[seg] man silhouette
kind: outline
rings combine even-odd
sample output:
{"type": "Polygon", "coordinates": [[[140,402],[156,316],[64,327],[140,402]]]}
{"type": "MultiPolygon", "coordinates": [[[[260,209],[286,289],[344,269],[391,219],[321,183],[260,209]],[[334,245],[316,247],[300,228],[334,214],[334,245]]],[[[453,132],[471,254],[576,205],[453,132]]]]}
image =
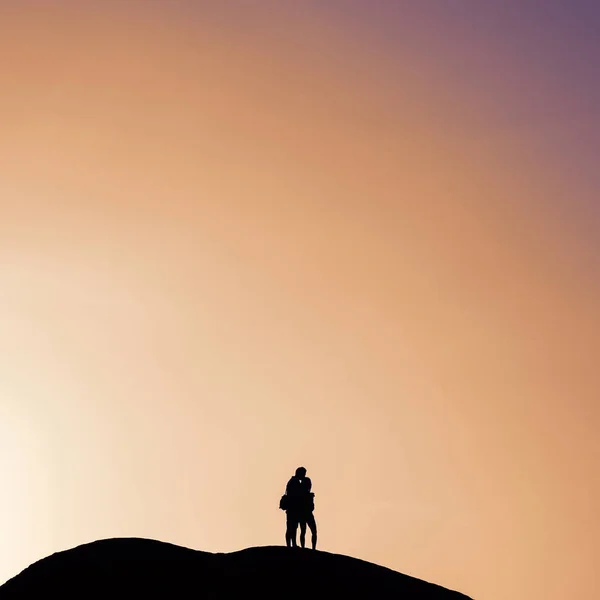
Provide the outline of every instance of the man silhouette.
{"type": "Polygon", "coordinates": [[[303,549],[305,546],[306,526],[310,528],[312,536],[312,548],[316,550],[317,534],[316,524],[313,512],[314,508],[314,493],[311,492],[312,484],[311,480],[306,475],[307,470],[303,467],[299,467],[296,471],[294,476],[288,481],[286,488],[286,546],[297,547],[296,536],[298,525],[300,525],[300,542],[303,549]]]}

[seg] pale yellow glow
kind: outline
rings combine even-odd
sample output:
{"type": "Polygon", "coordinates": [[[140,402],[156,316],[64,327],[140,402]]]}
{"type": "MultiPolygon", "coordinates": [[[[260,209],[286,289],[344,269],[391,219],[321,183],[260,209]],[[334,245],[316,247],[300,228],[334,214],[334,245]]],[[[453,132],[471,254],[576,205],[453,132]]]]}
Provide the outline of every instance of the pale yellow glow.
{"type": "Polygon", "coordinates": [[[45,9],[7,11],[0,23],[0,161],[0,379],[2,431],[1,581],[51,552],[102,537],[142,535],[214,552],[283,542],[283,514],[276,508],[285,482],[297,465],[305,463],[314,482],[322,548],[370,560],[489,600],[592,597],[598,533],[598,281],[576,268],[575,245],[551,216],[539,217],[539,207],[561,192],[527,164],[527,141],[502,137],[486,142],[468,122],[445,119],[438,105],[450,92],[444,75],[428,72],[439,90],[420,88],[416,58],[407,53],[404,84],[390,83],[383,66],[347,40],[299,14],[290,28],[227,21],[215,12],[192,26],[188,19],[65,4],[45,9]]]}

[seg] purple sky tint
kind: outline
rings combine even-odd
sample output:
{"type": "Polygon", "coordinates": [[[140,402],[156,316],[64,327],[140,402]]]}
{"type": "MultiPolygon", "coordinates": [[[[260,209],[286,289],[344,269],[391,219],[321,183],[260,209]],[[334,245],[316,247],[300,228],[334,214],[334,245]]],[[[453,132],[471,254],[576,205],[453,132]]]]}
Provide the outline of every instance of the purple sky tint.
{"type": "Polygon", "coordinates": [[[562,200],[550,199],[548,210],[556,212],[581,240],[586,262],[591,258],[598,266],[600,231],[600,3],[594,0],[433,0],[426,2],[418,0],[369,0],[334,0],[326,4],[330,15],[367,35],[387,62],[399,58],[408,46],[431,64],[424,77],[445,73],[456,84],[455,104],[450,94],[443,109],[450,115],[467,115],[473,129],[486,136],[514,137],[520,141],[525,137],[537,148],[536,166],[545,168],[549,177],[560,176],[567,184],[565,191],[576,188],[576,193],[564,193],[562,200]],[[518,82],[527,81],[526,87],[518,82]]]}

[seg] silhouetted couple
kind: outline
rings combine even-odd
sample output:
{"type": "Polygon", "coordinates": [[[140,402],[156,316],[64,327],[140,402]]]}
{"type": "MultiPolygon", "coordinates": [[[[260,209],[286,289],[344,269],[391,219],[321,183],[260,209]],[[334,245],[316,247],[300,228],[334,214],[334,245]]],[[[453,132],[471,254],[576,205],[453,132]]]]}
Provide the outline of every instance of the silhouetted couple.
{"type": "Polygon", "coordinates": [[[307,470],[303,467],[299,467],[287,484],[285,493],[280,502],[280,508],[286,511],[286,545],[289,547],[297,547],[296,537],[298,526],[300,526],[300,544],[303,549],[305,545],[306,529],[307,525],[311,531],[312,543],[312,548],[316,550],[317,536],[317,528],[313,512],[314,510],[314,494],[311,490],[312,486],[312,482],[306,475],[307,470]]]}

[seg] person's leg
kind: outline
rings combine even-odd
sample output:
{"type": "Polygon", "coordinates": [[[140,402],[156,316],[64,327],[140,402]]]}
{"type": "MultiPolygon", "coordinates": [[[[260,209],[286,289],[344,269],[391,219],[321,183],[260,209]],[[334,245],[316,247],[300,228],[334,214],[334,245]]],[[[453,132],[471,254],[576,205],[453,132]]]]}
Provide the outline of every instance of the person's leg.
{"type": "Polygon", "coordinates": [[[306,523],[311,531],[311,537],[312,549],[315,550],[317,543],[317,527],[314,515],[315,514],[311,513],[308,518],[306,523]]]}
{"type": "Polygon", "coordinates": [[[298,547],[297,538],[297,531],[299,523],[299,520],[298,515],[295,515],[293,524],[292,535],[292,546],[294,547],[298,547]]]}
{"type": "Polygon", "coordinates": [[[286,516],[286,546],[289,547],[296,546],[296,530],[297,526],[295,517],[289,511],[286,516]]]}
{"type": "Polygon", "coordinates": [[[291,512],[287,512],[287,523],[286,542],[289,547],[297,547],[296,534],[297,536],[298,519],[297,515],[291,512]]]}
{"type": "Polygon", "coordinates": [[[300,544],[302,548],[306,548],[305,547],[306,527],[307,525],[305,518],[302,518],[299,523],[300,527],[300,544]]]}

